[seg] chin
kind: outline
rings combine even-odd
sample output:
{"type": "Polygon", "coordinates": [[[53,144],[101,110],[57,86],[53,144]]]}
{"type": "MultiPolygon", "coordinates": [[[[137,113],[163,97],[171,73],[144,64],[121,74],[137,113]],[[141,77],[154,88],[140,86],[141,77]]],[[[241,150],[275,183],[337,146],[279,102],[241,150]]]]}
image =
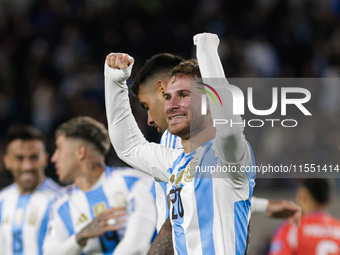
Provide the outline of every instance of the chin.
{"type": "Polygon", "coordinates": [[[169,127],[169,132],[172,134],[182,138],[183,139],[187,138],[188,135],[190,139],[190,127],[180,128],[175,128],[169,127]]]}
{"type": "Polygon", "coordinates": [[[37,187],[37,185],[23,185],[24,191],[27,192],[33,192],[37,187]]]}

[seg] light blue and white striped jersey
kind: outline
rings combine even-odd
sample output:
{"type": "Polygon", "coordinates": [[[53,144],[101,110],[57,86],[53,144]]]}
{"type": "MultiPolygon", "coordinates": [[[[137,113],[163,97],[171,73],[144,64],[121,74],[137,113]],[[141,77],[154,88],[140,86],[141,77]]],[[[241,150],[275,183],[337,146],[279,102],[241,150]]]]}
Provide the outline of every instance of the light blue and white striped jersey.
{"type": "Polygon", "coordinates": [[[3,189],[0,193],[0,210],[1,242],[0,254],[12,255],[29,255],[42,254],[42,247],[47,229],[49,210],[53,200],[57,193],[61,191],[61,187],[49,178],[47,178],[35,191],[29,194],[20,194],[17,184],[13,184],[3,189]]]}
{"type": "MultiPolygon", "coordinates": [[[[167,183],[163,182],[157,182],[155,183],[156,191],[156,201],[158,217],[157,220],[157,228],[158,232],[159,230],[162,226],[169,215],[169,210],[167,202],[167,195],[170,191],[173,188],[169,184],[167,188],[167,183]],[[157,186],[161,187],[158,192],[157,190],[157,186]]],[[[169,130],[166,130],[163,134],[161,140],[161,144],[166,147],[171,148],[182,148],[181,138],[174,135],[169,132],[169,130]]],[[[251,205],[261,204],[261,200],[265,200],[264,201],[267,205],[268,201],[267,199],[256,198],[252,196],[251,199],[251,205]]],[[[253,155],[252,156],[252,160],[251,165],[255,165],[255,161],[253,155]]],[[[250,212],[252,213],[255,211],[253,210],[250,212]]],[[[265,214],[265,210],[264,212],[260,211],[265,214]]],[[[263,206],[261,207],[265,207],[267,206],[263,206]]],[[[253,182],[252,185],[254,184],[253,182]]]]}
{"type": "Polygon", "coordinates": [[[129,168],[117,168],[106,167],[104,172],[100,179],[90,191],[82,191],[75,185],[68,186],[65,192],[58,198],[53,207],[52,215],[49,224],[49,231],[44,244],[44,254],[65,254],[62,250],[54,251],[66,242],[71,243],[72,249],[68,251],[67,255],[74,254],[107,254],[134,254],[135,249],[142,249],[145,254],[148,249],[152,238],[155,232],[156,220],[156,212],[154,200],[151,191],[153,183],[153,179],[139,171],[129,168]],[[83,249],[75,242],[75,235],[96,217],[110,207],[125,207],[129,210],[126,223],[119,231],[108,232],[97,238],[92,238],[88,240],[86,245],[83,249]],[[138,242],[132,239],[138,234],[138,242]],[[129,240],[129,234],[132,240],[129,240]]]}
{"type": "MultiPolygon", "coordinates": [[[[170,181],[171,188],[170,193],[171,206],[170,211],[170,216],[172,221],[174,246],[175,254],[190,254],[194,255],[207,254],[233,254],[240,255],[245,253],[249,219],[250,219],[250,199],[253,191],[255,174],[238,172],[234,175],[230,172],[226,172],[225,175],[219,173],[215,176],[212,166],[227,166],[218,157],[215,146],[215,139],[212,139],[194,151],[189,154],[182,153],[168,170],[169,174],[171,174],[170,181]]],[[[254,155],[248,143],[251,160],[249,161],[250,165],[255,165],[254,155]]]]}
{"type": "Polygon", "coordinates": [[[168,129],[163,133],[163,134],[161,138],[160,144],[167,148],[178,149],[176,148],[181,148],[183,147],[181,142],[181,138],[177,136],[170,133],[168,129]]]}
{"type": "MultiPolygon", "coordinates": [[[[167,190],[167,183],[165,182],[155,182],[155,195],[156,199],[157,217],[157,231],[158,233],[160,229],[168,217],[169,215],[169,210],[167,202],[167,195],[169,192],[169,190],[167,190]]],[[[163,134],[161,140],[160,139],[160,144],[168,148],[182,148],[181,139],[181,138],[171,134],[167,129],[163,134]]]]}

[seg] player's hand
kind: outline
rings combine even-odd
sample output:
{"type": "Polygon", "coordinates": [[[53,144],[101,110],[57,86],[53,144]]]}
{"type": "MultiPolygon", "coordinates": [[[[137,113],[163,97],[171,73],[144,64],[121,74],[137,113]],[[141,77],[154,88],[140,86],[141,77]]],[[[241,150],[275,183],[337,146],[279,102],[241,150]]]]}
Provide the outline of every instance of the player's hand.
{"type": "Polygon", "coordinates": [[[129,67],[134,61],[134,59],[130,56],[128,54],[122,53],[117,53],[115,54],[109,54],[106,58],[107,63],[109,67],[116,69],[125,69],[129,67]]]}
{"type": "Polygon", "coordinates": [[[76,235],[76,239],[79,245],[83,247],[86,245],[88,239],[99,236],[107,232],[111,231],[115,231],[121,229],[121,224],[126,220],[122,216],[126,215],[126,207],[120,207],[118,208],[111,208],[99,215],[76,235]]]}
{"type": "Polygon", "coordinates": [[[199,33],[201,34],[197,34],[193,37],[194,45],[201,46],[214,46],[214,48],[218,46],[220,41],[217,35],[216,34],[208,33],[199,33]]]}
{"type": "Polygon", "coordinates": [[[301,217],[301,209],[298,205],[291,201],[282,200],[274,201],[270,200],[268,204],[266,213],[267,217],[284,219],[288,219],[289,220],[291,224],[296,224],[294,225],[299,226],[301,217]]]}

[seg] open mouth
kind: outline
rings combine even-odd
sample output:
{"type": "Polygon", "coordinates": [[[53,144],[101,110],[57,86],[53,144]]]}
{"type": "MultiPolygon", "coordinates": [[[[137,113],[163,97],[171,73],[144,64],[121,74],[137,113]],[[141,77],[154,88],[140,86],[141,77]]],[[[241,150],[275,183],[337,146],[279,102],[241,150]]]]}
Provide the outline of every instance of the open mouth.
{"type": "Polygon", "coordinates": [[[34,172],[25,172],[20,174],[20,179],[23,181],[31,181],[35,179],[35,175],[34,172]]]}
{"type": "Polygon", "coordinates": [[[185,116],[186,115],[177,115],[175,116],[169,117],[170,120],[173,120],[181,118],[185,116]]]}

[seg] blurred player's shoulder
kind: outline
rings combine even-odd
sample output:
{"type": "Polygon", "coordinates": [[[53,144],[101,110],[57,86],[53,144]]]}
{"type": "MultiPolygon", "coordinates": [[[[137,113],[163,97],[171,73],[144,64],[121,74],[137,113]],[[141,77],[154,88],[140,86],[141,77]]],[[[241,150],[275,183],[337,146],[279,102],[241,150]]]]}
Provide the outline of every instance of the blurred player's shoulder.
{"type": "Polygon", "coordinates": [[[106,183],[107,181],[116,182],[123,182],[129,193],[133,191],[133,189],[140,189],[143,185],[151,194],[154,187],[154,179],[150,176],[140,171],[130,167],[106,167],[105,171],[106,175],[106,183]],[[110,174],[109,175],[106,173],[110,172],[110,174]]]}
{"type": "Polygon", "coordinates": [[[17,185],[14,183],[8,186],[3,188],[0,192],[0,200],[1,200],[9,196],[19,195],[19,191],[17,185]]]}
{"type": "Polygon", "coordinates": [[[290,254],[289,252],[292,250],[296,249],[297,245],[297,230],[298,230],[296,226],[291,224],[287,221],[285,221],[278,227],[275,233],[270,246],[269,255],[284,254],[290,254]]]}
{"type": "Polygon", "coordinates": [[[62,192],[63,188],[58,184],[56,182],[49,178],[45,178],[47,179],[42,183],[38,189],[38,190],[47,194],[54,197],[58,195],[58,194],[62,192]]]}
{"type": "Polygon", "coordinates": [[[67,186],[61,188],[54,198],[53,202],[53,206],[55,209],[59,207],[70,200],[72,195],[75,191],[79,190],[75,184],[71,184],[67,186]]]}
{"type": "Polygon", "coordinates": [[[287,221],[285,221],[279,225],[274,234],[274,236],[279,236],[277,235],[283,236],[281,235],[286,235],[290,229],[292,225],[287,221]]]}
{"type": "Polygon", "coordinates": [[[314,213],[311,213],[301,218],[301,225],[302,233],[307,237],[314,237],[325,238],[325,237],[337,239],[340,241],[340,220],[336,218],[325,212],[318,212],[314,213]]]}
{"type": "Polygon", "coordinates": [[[59,199],[63,197],[67,197],[71,196],[74,191],[78,190],[77,186],[75,184],[71,184],[66,186],[61,188],[61,189],[58,193],[56,197],[56,199],[59,199]]]}
{"type": "Polygon", "coordinates": [[[311,213],[303,216],[301,220],[301,222],[305,224],[314,223],[319,223],[330,224],[334,223],[336,224],[340,223],[340,220],[336,218],[325,212],[317,212],[315,213],[311,213]]]}
{"type": "MultiPolygon", "coordinates": [[[[50,178],[46,178],[46,180],[33,192],[34,194],[41,193],[46,195],[50,197],[54,197],[58,195],[62,190],[63,188],[58,184],[51,179],[50,178]]],[[[19,195],[19,192],[18,187],[16,183],[14,183],[4,188],[0,191],[0,200],[1,198],[1,197],[9,195],[19,195]]]]}

